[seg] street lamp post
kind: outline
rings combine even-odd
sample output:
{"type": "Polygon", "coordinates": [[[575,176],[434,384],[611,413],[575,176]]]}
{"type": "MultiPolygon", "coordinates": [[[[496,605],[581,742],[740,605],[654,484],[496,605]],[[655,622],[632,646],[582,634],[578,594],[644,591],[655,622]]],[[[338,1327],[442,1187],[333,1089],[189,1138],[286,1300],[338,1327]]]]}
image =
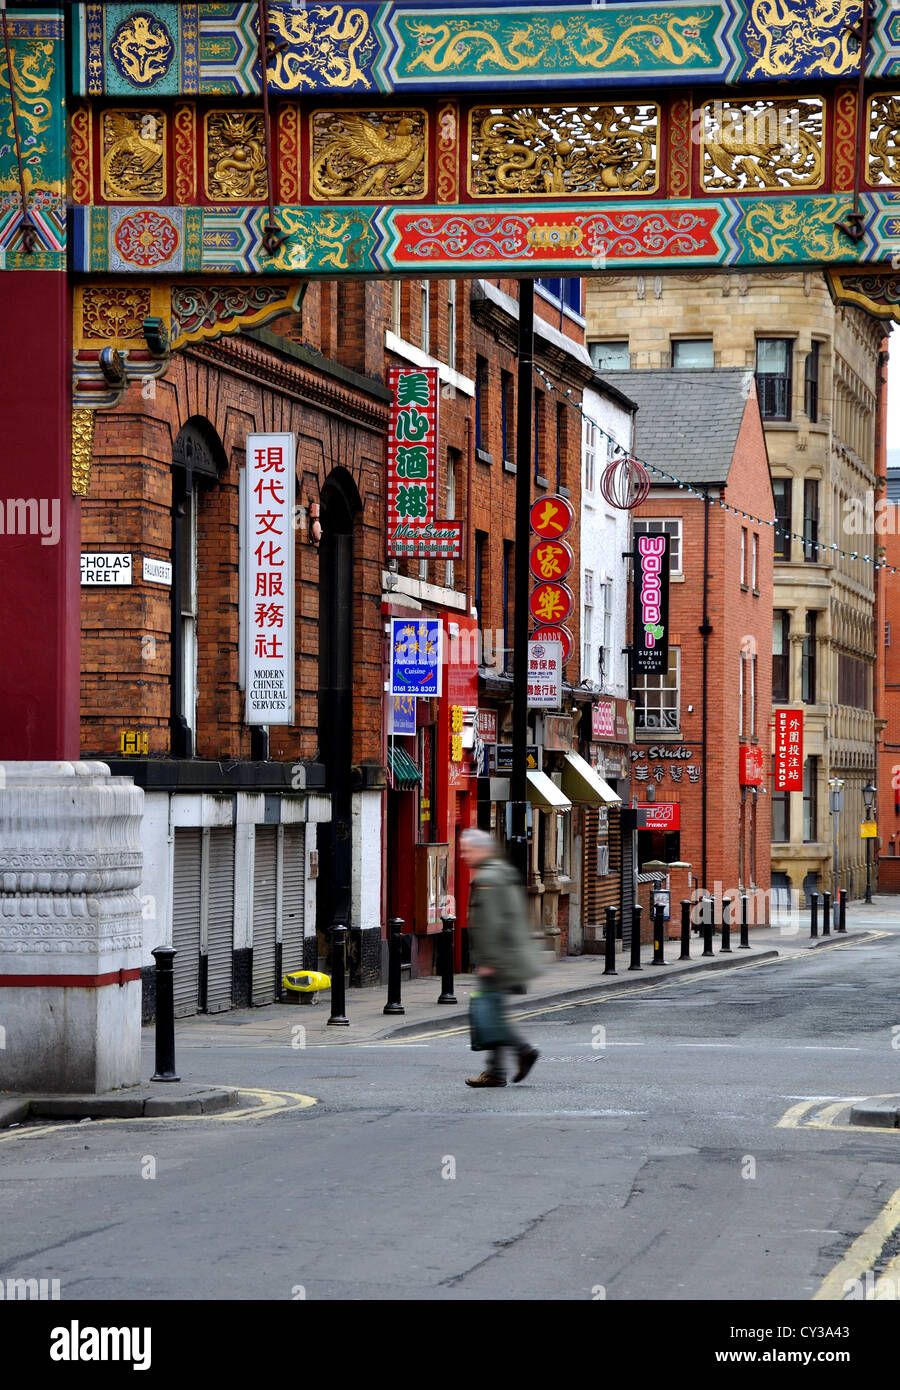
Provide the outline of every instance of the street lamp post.
{"type": "Polygon", "coordinates": [[[843,779],[831,778],[829,782],[830,794],[830,812],[833,818],[833,894],[836,901],[839,893],[839,819],[843,806],[843,791],[844,783],[843,779]]]}
{"type": "MultiPolygon", "coordinates": [[[[863,797],[867,822],[871,821],[877,795],[877,788],[870,782],[863,789],[863,797]]],[[[867,833],[866,840],[866,878],[865,901],[868,904],[872,902],[871,881],[871,839],[867,833]]]]}

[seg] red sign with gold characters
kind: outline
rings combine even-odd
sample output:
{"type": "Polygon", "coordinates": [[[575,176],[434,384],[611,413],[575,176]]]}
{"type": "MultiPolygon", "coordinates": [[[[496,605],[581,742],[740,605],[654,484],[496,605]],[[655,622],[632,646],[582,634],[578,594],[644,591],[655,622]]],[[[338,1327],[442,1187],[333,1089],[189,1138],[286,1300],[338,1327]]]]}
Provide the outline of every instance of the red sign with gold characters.
{"type": "Polygon", "coordinates": [[[573,640],[571,632],[567,627],[560,625],[543,625],[534,630],[531,640],[543,642],[559,642],[562,647],[562,659],[564,664],[567,662],[572,648],[573,640]]]}
{"type": "Polygon", "coordinates": [[[543,624],[558,624],[564,622],[572,610],[575,596],[566,584],[542,583],[534,588],[531,594],[529,606],[532,617],[537,622],[543,624]]]}
{"type": "Polygon", "coordinates": [[[531,550],[529,563],[532,576],[539,581],[560,581],[565,578],[572,566],[574,558],[571,548],[566,542],[540,540],[531,550]]]}
{"type": "Polygon", "coordinates": [[[530,512],[530,528],[540,539],[558,541],[564,537],[572,527],[575,521],[575,511],[566,499],[556,495],[551,495],[539,499],[533,503],[530,512]]]}
{"type": "Polygon", "coordinates": [[[775,711],[775,791],[801,791],[803,787],[803,710],[779,709],[775,711]]]}
{"type": "Polygon", "coordinates": [[[763,749],[757,745],[740,745],[740,786],[761,786],[764,780],[764,756],[763,749]]]}
{"type": "Polygon", "coordinates": [[[388,383],[392,396],[388,429],[386,497],[387,505],[387,553],[389,557],[406,557],[460,559],[461,555],[462,522],[435,520],[437,477],[439,379],[437,368],[407,369],[389,368],[388,383]]]}

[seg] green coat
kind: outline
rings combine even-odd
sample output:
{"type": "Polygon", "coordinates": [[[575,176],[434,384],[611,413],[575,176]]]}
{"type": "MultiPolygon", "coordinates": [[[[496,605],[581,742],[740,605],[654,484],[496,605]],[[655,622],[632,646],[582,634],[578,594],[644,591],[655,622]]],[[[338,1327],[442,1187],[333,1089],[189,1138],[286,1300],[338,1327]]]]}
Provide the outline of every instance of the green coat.
{"type": "Polygon", "coordinates": [[[491,968],[497,973],[489,979],[496,987],[507,990],[539,975],[542,965],[538,951],[531,938],[528,927],[526,897],[518,875],[513,867],[500,857],[493,857],[480,864],[472,879],[467,920],[472,950],[476,965],[491,968]]]}

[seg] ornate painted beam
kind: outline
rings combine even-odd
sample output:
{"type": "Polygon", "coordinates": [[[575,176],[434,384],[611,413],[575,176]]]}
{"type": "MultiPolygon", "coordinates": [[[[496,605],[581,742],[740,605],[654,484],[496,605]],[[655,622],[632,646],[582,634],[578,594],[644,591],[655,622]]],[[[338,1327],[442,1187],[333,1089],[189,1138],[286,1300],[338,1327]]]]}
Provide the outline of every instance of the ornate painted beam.
{"type": "MultiPolygon", "coordinates": [[[[628,86],[757,82],[856,77],[860,48],[852,33],[862,16],[862,0],[671,0],[667,3],[492,4],[482,0],[463,6],[405,3],[308,3],[296,9],[289,0],[269,0],[270,59],[267,78],[271,93],[391,94],[433,91],[522,91],[564,85],[570,89],[597,89],[598,81],[628,86]]],[[[73,91],[84,96],[257,95],[260,89],[255,3],[122,5],[75,5],[73,91]]],[[[871,76],[891,77],[900,63],[898,19],[887,0],[879,0],[874,13],[871,76]]]]}

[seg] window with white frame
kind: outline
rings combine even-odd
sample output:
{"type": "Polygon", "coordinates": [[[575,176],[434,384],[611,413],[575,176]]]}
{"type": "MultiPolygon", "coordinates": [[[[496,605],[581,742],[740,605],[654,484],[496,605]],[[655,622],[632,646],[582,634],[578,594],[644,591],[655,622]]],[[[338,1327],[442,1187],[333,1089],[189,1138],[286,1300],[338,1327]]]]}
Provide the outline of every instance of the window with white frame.
{"type": "Polygon", "coordinates": [[[740,582],[742,586],[747,584],[747,543],[748,535],[747,528],[743,527],[741,529],[740,554],[740,582]]]}
{"type": "Polygon", "coordinates": [[[670,574],[682,573],[681,556],[682,524],[681,519],[637,519],[633,520],[633,535],[666,533],[670,538],[670,574]]]}
{"type": "Polygon", "coordinates": [[[751,588],[755,591],[758,587],[759,538],[759,533],[753,532],[751,539],[751,588]]]}
{"type": "Polygon", "coordinates": [[[600,607],[602,614],[602,622],[601,645],[599,657],[599,673],[601,684],[611,668],[612,660],[611,648],[612,640],[612,581],[608,578],[604,578],[600,585],[600,607]]]}
{"type": "Polygon", "coordinates": [[[448,365],[455,369],[457,354],[457,282],[451,279],[448,283],[448,365]]]}
{"type": "Polygon", "coordinates": [[[593,619],[594,593],[594,576],[592,571],[585,569],[583,579],[583,601],[582,634],[583,649],[582,660],[582,679],[595,679],[592,664],[593,619]]]}
{"type": "Polygon", "coordinates": [[[596,371],[625,370],[630,369],[630,356],[628,340],[620,340],[588,343],[588,346],[593,365],[596,371]]]}
{"type": "Polygon", "coordinates": [[[649,731],[677,731],[680,727],[680,648],[672,647],[669,652],[668,671],[663,675],[638,674],[634,686],[636,728],[649,731]]]}
{"type": "Polygon", "coordinates": [[[597,437],[597,427],[588,418],[583,421],[583,491],[588,494],[593,495],[595,488],[595,484],[597,437]]]}

